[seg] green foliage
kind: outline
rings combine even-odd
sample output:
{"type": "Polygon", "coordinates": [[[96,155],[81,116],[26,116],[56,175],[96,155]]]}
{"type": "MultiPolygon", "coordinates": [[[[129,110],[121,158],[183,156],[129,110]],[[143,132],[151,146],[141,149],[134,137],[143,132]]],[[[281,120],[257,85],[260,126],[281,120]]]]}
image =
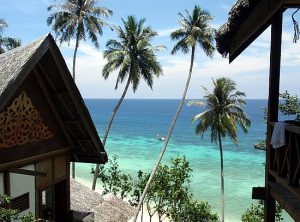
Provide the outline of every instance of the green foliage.
{"type": "Polygon", "coordinates": [[[177,222],[218,222],[219,220],[218,215],[211,212],[211,208],[208,203],[202,202],[200,202],[200,203],[189,198],[182,204],[180,209],[176,210],[172,209],[171,212],[172,217],[172,221],[177,222]]]}
{"type": "Polygon", "coordinates": [[[21,45],[21,43],[20,39],[8,37],[5,37],[1,35],[4,29],[8,27],[8,26],[5,20],[1,18],[0,19],[0,54],[1,54],[7,51],[17,47],[21,45]]]}
{"type": "Polygon", "coordinates": [[[200,121],[196,127],[196,133],[202,136],[206,130],[210,130],[211,140],[217,142],[219,133],[221,137],[229,136],[235,144],[237,141],[237,126],[239,125],[244,132],[246,132],[251,123],[247,115],[243,110],[246,103],[244,99],[245,93],[236,90],[236,84],[233,80],[226,78],[220,78],[213,81],[214,87],[213,92],[209,92],[204,86],[203,88],[205,92],[204,99],[206,100],[206,104],[207,110],[197,115],[193,119],[193,121],[200,121]]]}
{"type": "Polygon", "coordinates": [[[279,107],[280,112],[281,112],[285,115],[294,115],[296,116],[296,120],[300,120],[300,104],[297,95],[294,96],[290,95],[286,90],[285,92],[280,94],[280,98],[284,100],[284,103],[280,104],[279,107]]]}
{"type": "MultiPolygon", "coordinates": [[[[244,222],[264,222],[264,208],[263,201],[258,201],[258,203],[256,204],[251,204],[251,206],[250,207],[246,209],[245,213],[241,216],[241,221],[244,222]]],[[[282,209],[278,203],[276,201],[276,210],[275,221],[278,222],[283,221],[282,214],[282,209]]]]}
{"type": "Polygon", "coordinates": [[[160,222],[166,217],[168,217],[175,222],[183,222],[187,221],[191,222],[195,221],[217,221],[218,217],[214,214],[212,214],[209,205],[205,203],[194,201],[190,189],[190,179],[192,170],[190,167],[189,163],[185,157],[171,158],[171,165],[160,165],[155,176],[152,184],[145,199],[150,216],[157,212],[160,222]]]}
{"type": "Polygon", "coordinates": [[[12,198],[6,195],[0,194],[0,221],[3,222],[8,222],[12,219],[22,222],[34,222],[38,221],[36,220],[30,211],[28,215],[25,215],[21,217],[19,217],[19,213],[18,210],[15,210],[6,208],[6,206],[10,203],[11,199],[12,198]]]}
{"type": "Polygon", "coordinates": [[[202,48],[207,56],[212,57],[215,48],[213,44],[214,42],[214,36],[215,30],[211,28],[209,24],[213,18],[210,13],[204,10],[200,6],[196,5],[195,6],[191,13],[186,10],[186,15],[179,13],[180,18],[179,20],[180,28],[171,33],[171,39],[177,41],[170,54],[174,54],[179,50],[184,53],[188,53],[191,49],[195,49],[197,44],[202,48]]]}
{"type": "MultiPolygon", "coordinates": [[[[100,168],[100,173],[98,177],[102,182],[103,189],[103,193],[102,194],[112,193],[115,195],[120,194],[120,196],[123,200],[132,190],[133,184],[131,176],[127,174],[122,173],[119,167],[119,165],[117,161],[118,157],[114,154],[111,159],[109,161],[105,166],[101,165],[100,168]]],[[[92,169],[92,174],[94,173],[94,169],[92,169]]]]}
{"type": "MultiPolygon", "coordinates": [[[[212,213],[209,204],[195,201],[190,191],[190,179],[192,170],[187,159],[184,157],[178,157],[171,160],[171,165],[160,165],[145,199],[145,203],[147,207],[148,213],[151,219],[156,212],[159,218],[159,221],[163,221],[167,216],[175,222],[191,222],[202,221],[213,222],[218,220],[217,215],[212,213]]],[[[131,175],[122,173],[117,162],[118,157],[114,154],[107,165],[101,167],[99,177],[102,182],[103,190],[104,188],[103,194],[111,192],[116,195],[119,195],[122,199],[126,197],[129,198],[129,203],[133,206],[137,206],[140,200],[141,195],[144,189],[150,175],[139,170],[135,179],[132,179],[131,175]]]]}
{"type": "Polygon", "coordinates": [[[6,208],[6,206],[10,203],[11,199],[9,196],[0,194],[0,221],[9,221],[11,219],[18,219],[18,212],[19,211],[6,208]]]}
{"type": "Polygon", "coordinates": [[[107,60],[102,72],[105,79],[109,77],[112,72],[118,71],[118,75],[115,89],[117,89],[119,83],[124,81],[128,76],[128,81],[132,82],[133,91],[135,92],[140,82],[142,77],[150,88],[152,88],[154,76],[158,77],[163,74],[161,67],[157,60],[155,52],[164,48],[161,46],[152,46],[151,41],[157,34],[149,26],[145,26],[145,19],[138,20],[133,16],[128,16],[127,20],[122,19],[124,28],[120,27],[121,26],[115,28],[118,39],[110,39],[106,45],[107,48],[104,52],[104,56],[107,60]]]}
{"type": "Polygon", "coordinates": [[[80,41],[81,40],[86,40],[86,34],[90,38],[95,47],[99,48],[99,43],[98,39],[97,34],[102,35],[102,27],[109,25],[100,17],[108,17],[113,14],[110,9],[103,7],[99,7],[95,5],[99,2],[96,0],[65,0],[61,3],[56,4],[48,6],[48,11],[51,13],[47,19],[48,26],[52,25],[52,27],[60,43],[65,42],[69,43],[72,38],[76,38],[80,41]]]}
{"type": "Polygon", "coordinates": [[[131,195],[131,200],[130,198],[129,202],[131,205],[136,207],[138,204],[143,191],[146,184],[150,175],[151,174],[146,174],[139,170],[138,173],[137,180],[134,182],[133,191],[131,195]]]}

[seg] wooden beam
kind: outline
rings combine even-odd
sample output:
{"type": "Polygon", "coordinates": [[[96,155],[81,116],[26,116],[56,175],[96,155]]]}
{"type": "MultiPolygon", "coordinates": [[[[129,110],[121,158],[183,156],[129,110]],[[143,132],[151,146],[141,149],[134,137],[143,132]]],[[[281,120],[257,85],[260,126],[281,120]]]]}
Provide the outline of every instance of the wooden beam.
{"type": "MultiPolygon", "coordinates": [[[[65,86],[70,94],[71,97],[75,105],[80,116],[83,120],[83,123],[88,132],[89,136],[90,136],[96,150],[94,151],[99,152],[105,152],[104,148],[99,137],[97,133],[97,131],[93,123],[92,119],[84,102],[76,85],[68,84],[69,83],[73,80],[71,75],[63,58],[56,45],[57,44],[50,44],[49,48],[51,52],[59,70],[64,81],[66,83],[65,86]]],[[[103,163],[107,162],[107,155],[101,157],[103,162],[103,163]]],[[[52,41],[54,41],[53,38],[52,41]]]]}
{"type": "Polygon", "coordinates": [[[264,210],[265,208],[264,217],[264,221],[269,222],[275,222],[275,201],[271,194],[270,189],[270,182],[275,182],[275,178],[269,173],[274,155],[274,151],[270,144],[271,138],[271,122],[277,122],[278,118],[279,93],[280,77],[281,48],[282,36],[282,11],[278,11],[274,16],[272,20],[271,35],[270,65],[269,82],[269,88],[268,111],[267,131],[266,150],[266,166],[265,179],[266,195],[266,199],[264,203],[264,210]]]}
{"type": "Polygon", "coordinates": [[[54,92],[58,92],[57,91],[55,84],[53,84],[51,80],[50,80],[48,75],[46,73],[43,67],[39,64],[37,64],[37,68],[41,73],[42,71],[43,76],[47,79],[47,81],[51,87],[54,92]]]}
{"type": "Polygon", "coordinates": [[[290,193],[283,187],[276,183],[270,183],[271,192],[272,196],[274,196],[282,208],[296,221],[300,221],[300,200],[295,198],[295,196],[290,193]]]}
{"type": "Polygon", "coordinates": [[[293,8],[297,8],[300,7],[300,3],[299,0],[284,0],[284,3],[285,7],[293,8]]]}
{"type": "MultiPolygon", "coordinates": [[[[73,120],[75,117],[73,113],[69,108],[62,97],[62,94],[53,94],[50,96],[54,97],[58,97],[58,98],[64,106],[66,110],[70,116],[70,117],[72,118],[69,118],[73,120]]],[[[66,92],[65,94],[67,94],[66,92]]]]}
{"type": "Polygon", "coordinates": [[[293,186],[289,185],[289,182],[287,178],[280,177],[276,172],[277,171],[271,170],[270,173],[275,179],[276,177],[276,182],[282,186],[296,198],[300,200],[300,187],[293,186]]]}
{"type": "Polygon", "coordinates": [[[83,125],[83,121],[79,121],[75,120],[76,121],[65,121],[65,123],[70,130],[72,129],[70,128],[74,125],[76,125],[77,128],[81,133],[84,137],[80,138],[84,140],[88,138],[88,136],[86,132],[86,130],[85,132],[81,126],[82,123],[83,125]]]}
{"type": "Polygon", "coordinates": [[[4,171],[3,175],[4,177],[4,193],[9,196],[11,195],[10,182],[10,176],[8,171],[4,171]]]}
{"type": "Polygon", "coordinates": [[[266,191],[265,187],[253,187],[252,190],[252,199],[263,200],[267,199],[266,198],[266,191]]]}
{"type": "Polygon", "coordinates": [[[64,134],[67,139],[68,142],[73,149],[75,149],[75,146],[72,140],[69,135],[69,133],[64,124],[63,125],[63,121],[56,107],[53,102],[50,94],[43,80],[41,75],[34,69],[33,71],[46,97],[50,107],[60,126],[64,134]]]}
{"type": "Polygon", "coordinates": [[[259,1],[248,17],[240,26],[233,37],[230,43],[229,48],[229,61],[230,63],[256,39],[271,23],[272,17],[279,11],[281,11],[284,1],[280,0],[259,0],[259,1]]]}
{"type": "Polygon", "coordinates": [[[43,172],[33,171],[35,170],[29,170],[17,168],[12,168],[8,170],[9,172],[13,173],[26,175],[33,176],[39,176],[46,177],[47,175],[47,173],[43,172]]]}
{"type": "Polygon", "coordinates": [[[14,161],[6,163],[0,164],[0,171],[3,171],[8,170],[12,168],[19,167],[30,164],[34,162],[40,161],[46,159],[63,154],[69,153],[70,152],[70,148],[68,147],[45,153],[39,155],[33,156],[19,160],[14,161]]]}

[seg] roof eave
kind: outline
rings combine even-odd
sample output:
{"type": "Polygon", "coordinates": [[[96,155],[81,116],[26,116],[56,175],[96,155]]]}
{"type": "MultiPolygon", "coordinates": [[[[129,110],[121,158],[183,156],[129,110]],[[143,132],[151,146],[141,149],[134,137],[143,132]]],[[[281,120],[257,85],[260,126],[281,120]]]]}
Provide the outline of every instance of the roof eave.
{"type": "Polygon", "coordinates": [[[296,8],[300,7],[300,0],[260,0],[259,2],[251,12],[247,18],[239,27],[235,32],[230,40],[228,45],[229,63],[230,63],[244,51],[258,36],[268,28],[272,21],[273,16],[277,13],[282,13],[288,8],[296,8]]]}
{"type": "MultiPolygon", "coordinates": [[[[260,0],[259,2],[251,12],[247,18],[239,27],[235,32],[229,43],[228,49],[229,57],[229,61],[230,63],[244,51],[271,23],[271,20],[274,15],[279,12],[285,10],[284,6],[287,1],[279,0],[271,0],[273,1],[265,0],[260,0]]],[[[299,0],[298,3],[299,5],[299,0]]]]}

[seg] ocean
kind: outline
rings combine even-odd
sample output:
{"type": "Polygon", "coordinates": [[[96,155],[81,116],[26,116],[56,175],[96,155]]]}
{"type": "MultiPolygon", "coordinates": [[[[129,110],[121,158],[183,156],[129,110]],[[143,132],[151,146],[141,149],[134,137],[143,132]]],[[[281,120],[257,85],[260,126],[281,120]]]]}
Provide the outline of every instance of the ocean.
{"type": "MultiPolygon", "coordinates": [[[[156,135],[166,135],[175,112],[179,104],[179,100],[126,99],[123,103],[115,119],[106,144],[106,151],[109,157],[115,154],[119,157],[119,163],[122,171],[136,175],[138,170],[151,171],[164,142],[156,139],[156,135]]],[[[234,144],[228,137],[223,140],[225,191],[225,221],[235,222],[240,221],[241,215],[250,204],[256,202],[251,199],[252,187],[264,186],[264,173],[265,151],[254,149],[253,144],[265,138],[266,127],[263,120],[263,109],[267,104],[267,100],[247,100],[246,112],[251,120],[251,126],[248,133],[238,132],[238,145],[234,144]]],[[[172,157],[186,156],[193,170],[191,188],[196,199],[202,201],[208,201],[214,212],[220,214],[220,157],[218,144],[210,142],[209,132],[202,137],[195,134],[195,125],[191,121],[193,116],[203,111],[203,107],[195,106],[190,106],[186,103],[181,113],[164,157],[163,163],[168,163],[172,157]]],[[[112,111],[118,100],[114,99],[86,99],[85,101],[101,139],[102,138],[112,111]]],[[[90,185],[92,180],[90,172],[91,164],[76,164],[76,172],[78,180],[90,185]]],[[[286,217],[285,221],[292,221],[286,217]]]]}

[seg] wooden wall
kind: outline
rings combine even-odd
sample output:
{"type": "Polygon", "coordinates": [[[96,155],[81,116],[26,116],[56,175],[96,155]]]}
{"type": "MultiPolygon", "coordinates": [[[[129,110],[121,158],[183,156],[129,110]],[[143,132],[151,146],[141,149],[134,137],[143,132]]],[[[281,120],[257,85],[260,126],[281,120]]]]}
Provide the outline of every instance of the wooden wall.
{"type": "Polygon", "coordinates": [[[66,140],[64,135],[57,122],[47,101],[47,100],[34,75],[29,75],[28,79],[27,79],[10,101],[5,109],[0,111],[0,113],[5,114],[6,119],[2,125],[0,133],[0,171],[1,169],[1,164],[26,158],[40,155],[67,147],[69,145],[66,140]],[[25,93],[31,104],[31,109],[28,111],[25,104],[17,105],[20,95],[24,95],[25,93]],[[38,126],[34,126],[35,122],[31,123],[34,121],[39,122],[35,119],[39,119],[40,122],[38,126]],[[22,137],[28,140],[24,142],[18,137],[22,137]],[[19,130],[16,134],[14,130],[19,130]],[[10,141],[18,141],[16,143],[10,141]],[[9,133],[4,134],[9,131],[9,133]],[[33,129],[28,130],[29,128],[33,129]],[[32,116],[34,116],[34,120],[32,116]]]}

